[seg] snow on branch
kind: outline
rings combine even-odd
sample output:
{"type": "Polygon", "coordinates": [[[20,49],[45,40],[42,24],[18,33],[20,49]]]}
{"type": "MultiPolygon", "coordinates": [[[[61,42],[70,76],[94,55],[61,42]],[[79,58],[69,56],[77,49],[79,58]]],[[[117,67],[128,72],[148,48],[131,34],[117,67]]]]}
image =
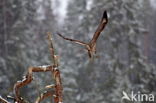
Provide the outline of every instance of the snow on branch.
{"type": "MultiPolygon", "coordinates": [[[[57,103],[63,103],[62,94],[63,89],[61,81],[60,72],[58,69],[58,56],[55,55],[54,48],[51,36],[51,35],[48,31],[47,35],[48,33],[49,46],[51,54],[53,61],[53,65],[42,66],[36,67],[29,67],[28,70],[27,74],[23,78],[21,81],[17,81],[17,83],[15,83],[14,87],[15,99],[17,103],[24,103],[24,101],[20,95],[20,89],[25,86],[29,84],[33,79],[33,72],[51,72],[52,75],[55,82],[55,84],[53,85],[47,86],[44,88],[51,88],[55,90],[52,90],[48,91],[48,90],[43,93],[36,99],[35,103],[39,103],[43,100],[50,96],[54,98],[54,102],[57,103]]],[[[6,103],[8,102],[3,102],[6,103]]],[[[1,100],[3,100],[2,98],[1,100]]]]}

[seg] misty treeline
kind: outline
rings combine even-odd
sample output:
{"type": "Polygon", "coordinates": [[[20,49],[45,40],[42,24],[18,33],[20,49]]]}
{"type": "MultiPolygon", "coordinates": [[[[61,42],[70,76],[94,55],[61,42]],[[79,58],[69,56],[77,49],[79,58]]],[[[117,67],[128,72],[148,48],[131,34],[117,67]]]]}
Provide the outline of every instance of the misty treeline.
{"type": "MultiPolygon", "coordinates": [[[[129,93],[133,90],[135,92],[139,91],[143,93],[149,93],[156,94],[156,70],[155,65],[156,61],[155,56],[155,30],[154,26],[155,18],[155,11],[152,9],[148,0],[98,0],[71,0],[68,2],[67,15],[65,19],[61,21],[61,17],[58,17],[57,12],[53,13],[59,4],[60,3],[52,0],[1,0],[0,5],[0,95],[5,98],[8,94],[13,96],[13,85],[26,74],[28,66],[36,66],[47,65],[51,63],[50,54],[48,49],[48,45],[46,37],[46,32],[52,32],[56,51],[60,58],[60,66],[63,88],[63,99],[64,103],[121,103],[122,91],[129,93]],[[87,54],[81,46],[73,44],[58,37],[55,33],[58,31],[67,37],[74,38],[83,41],[89,41],[92,37],[97,27],[104,10],[107,10],[109,17],[109,21],[104,31],[100,36],[97,43],[97,58],[90,62],[87,54]],[[54,3],[56,7],[52,7],[54,3]]],[[[23,98],[32,103],[43,90],[42,88],[49,83],[51,83],[51,73],[35,73],[33,82],[21,89],[21,94],[23,98]]],[[[43,101],[44,103],[48,103],[51,99],[43,101]]]]}

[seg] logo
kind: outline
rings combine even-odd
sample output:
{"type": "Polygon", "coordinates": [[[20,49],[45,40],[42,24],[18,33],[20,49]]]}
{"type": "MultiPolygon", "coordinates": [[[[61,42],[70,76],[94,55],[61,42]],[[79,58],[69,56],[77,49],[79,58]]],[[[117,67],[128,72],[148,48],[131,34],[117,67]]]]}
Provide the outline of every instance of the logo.
{"type": "Polygon", "coordinates": [[[121,100],[123,101],[124,100],[133,101],[137,101],[141,102],[146,101],[154,101],[154,95],[152,94],[143,94],[139,91],[136,93],[135,94],[132,90],[130,95],[128,95],[124,90],[123,93],[122,91],[123,96],[121,100]]]}

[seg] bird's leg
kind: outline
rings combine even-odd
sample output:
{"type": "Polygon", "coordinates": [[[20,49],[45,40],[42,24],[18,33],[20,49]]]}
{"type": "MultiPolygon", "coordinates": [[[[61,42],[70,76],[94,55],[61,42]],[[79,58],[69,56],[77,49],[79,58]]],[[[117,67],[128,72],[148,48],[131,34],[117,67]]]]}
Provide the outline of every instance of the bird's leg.
{"type": "Polygon", "coordinates": [[[89,49],[88,51],[88,55],[91,60],[92,56],[93,58],[92,53],[89,49]]]}

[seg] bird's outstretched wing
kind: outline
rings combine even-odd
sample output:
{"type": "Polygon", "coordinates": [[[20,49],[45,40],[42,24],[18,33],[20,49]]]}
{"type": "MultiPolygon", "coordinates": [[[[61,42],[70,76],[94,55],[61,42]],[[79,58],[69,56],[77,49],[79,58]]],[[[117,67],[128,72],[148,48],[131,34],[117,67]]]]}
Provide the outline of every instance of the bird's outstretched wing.
{"type": "Polygon", "coordinates": [[[104,11],[102,18],[99,25],[98,24],[98,29],[97,27],[96,31],[93,36],[92,40],[90,42],[91,45],[95,44],[101,32],[102,32],[106,25],[108,21],[107,13],[108,12],[104,11]]]}
{"type": "Polygon", "coordinates": [[[56,34],[58,35],[64,39],[70,41],[71,41],[77,44],[85,46],[88,45],[88,44],[81,41],[68,38],[65,37],[59,33],[56,34]]]}

